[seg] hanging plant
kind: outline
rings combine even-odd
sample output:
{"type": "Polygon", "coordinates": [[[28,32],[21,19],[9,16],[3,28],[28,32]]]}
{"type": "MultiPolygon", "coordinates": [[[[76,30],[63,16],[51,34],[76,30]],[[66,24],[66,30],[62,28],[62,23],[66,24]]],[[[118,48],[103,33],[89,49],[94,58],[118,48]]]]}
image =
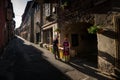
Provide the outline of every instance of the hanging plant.
{"type": "Polygon", "coordinates": [[[103,29],[100,27],[95,25],[88,28],[88,33],[92,34],[101,33],[103,32],[103,29]]]}
{"type": "Polygon", "coordinates": [[[50,16],[46,16],[46,20],[50,20],[52,16],[53,15],[48,15],[50,16]]]}
{"type": "Polygon", "coordinates": [[[62,31],[58,28],[57,28],[53,31],[56,32],[60,33],[62,31]]]}
{"type": "Polygon", "coordinates": [[[53,19],[52,15],[48,16],[46,16],[46,20],[50,21],[54,21],[54,17],[53,19]]]}
{"type": "Polygon", "coordinates": [[[68,5],[68,2],[67,1],[65,2],[61,5],[62,10],[63,9],[64,11],[65,7],[69,6],[68,5]]]}

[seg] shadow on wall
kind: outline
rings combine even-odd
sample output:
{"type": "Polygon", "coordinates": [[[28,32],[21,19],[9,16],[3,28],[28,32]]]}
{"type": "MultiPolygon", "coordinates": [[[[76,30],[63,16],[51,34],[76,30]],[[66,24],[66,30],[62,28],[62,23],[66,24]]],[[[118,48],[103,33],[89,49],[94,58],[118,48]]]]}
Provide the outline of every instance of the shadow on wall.
{"type": "Polygon", "coordinates": [[[104,61],[107,61],[98,65],[104,65],[100,67],[103,67],[103,71],[107,71],[109,69],[110,72],[107,72],[109,73],[113,71],[115,73],[115,75],[113,75],[113,77],[119,78],[118,76],[120,75],[119,66],[118,66],[120,62],[119,62],[119,59],[118,59],[108,54],[107,52],[100,51],[100,50],[98,51],[98,55],[100,58],[103,59],[104,61]],[[110,68],[113,68],[113,70],[111,70],[110,68]],[[112,64],[113,66],[109,65],[112,64]],[[105,67],[106,69],[104,70],[105,67]],[[106,62],[108,62],[108,64],[106,62]],[[118,65],[115,64],[118,64],[118,65]],[[113,71],[114,70],[114,71],[113,71]]]}
{"type": "Polygon", "coordinates": [[[98,52],[98,56],[101,57],[101,58],[115,66],[115,64],[116,58],[115,58],[107,53],[108,52],[104,52],[99,50],[98,52]]]}
{"type": "Polygon", "coordinates": [[[114,31],[107,29],[105,30],[103,31],[105,32],[100,33],[103,35],[110,38],[115,39],[116,39],[116,34],[118,34],[114,31]]]}
{"type": "Polygon", "coordinates": [[[112,80],[112,79],[106,76],[99,74],[100,73],[97,69],[97,65],[93,64],[88,61],[80,59],[81,60],[74,60],[74,59],[69,62],[71,63],[68,63],[68,64],[81,72],[89,76],[96,78],[98,80],[112,80]]]}

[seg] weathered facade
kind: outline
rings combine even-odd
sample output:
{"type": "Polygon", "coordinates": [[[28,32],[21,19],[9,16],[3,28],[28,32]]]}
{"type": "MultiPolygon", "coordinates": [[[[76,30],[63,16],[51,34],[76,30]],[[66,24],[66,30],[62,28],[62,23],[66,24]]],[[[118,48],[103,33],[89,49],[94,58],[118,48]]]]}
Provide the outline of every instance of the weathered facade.
{"type": "Polygon", "coordinates": [[[13,31],[14,33],[14,29],[12,27],[14,26],[15,28],[15,21],[13,20],[14,16],[13,7],[11,1],[12,0],[1,0],[0,3],[0,52],[2,55],[2,52],[8,42],[14,35],[13,31]]]}
{"type": "MultiPolygon", "coordinates": [[[[41,5],[41,17],[42,22],[40,22],[41,26],[41,42],[44,46],[42,47],[46,47],[49,48],[52,44],[52,40],[58,35],[59,35],[60,47],[62,47],[62,42],[65,36],[67,35],[69,39],[72,46],[71,47],[71,51],[73,52],[73,56],[75,56],[76,53],[81,53],[83,56],[84,49],[86,49],[86,51],[91,53],[95,53],[96,56],[98,54],[94,52],[97,52],[97,44],[96,35],[89,35],[87,31],[87,28],[92,25],[94,24],[94,16],[90,14],[85,14],[84,17],[83,16],[81,20],[81,16],[78,16],[83,14],[85,13],[80,13],[79,9],[77,8],[81,8],[79,6],[75,8],[76,4],[81,3],[81,1],[73,1],[72,3],[72,0],[67,1],[67,6],[62,7],[65,2],[65,0],[63,1],[57,1],[53,0],[47,1],[42,0],[44,1],[35,0],[41,5]],[[87,43],[91,43],[93,44],[89,44],[89,46],[88,47],[87,43]],[[90,40],[90,38],[91,37],[94,39],[90,40]],[[88,19],[86,18],[91,17],[88,19]],[[96,41],[95,43],[93,42],[96,41]],[[84,44],[84,48],[83,46],[84,44]],[[71,14],[68,14],[69,13],[71,14]],[[81,48],[83,49],[80,49],[81,48]]],[[[88,7],[91,5],[86,6],[88,7]]],[[[87,3],[89,3],[88,1],[87,3]]]]}
{"type": "Polygon", "coordinates": [[[57,17],[56,19],[57,15],[56,6],[58,4],[54,3],[50,3],[49,1],[44,1],[46,2],[42,1],[38,2],[40,1],[34,3],[37,4],[34,9],[35,9],[36,12],[34,14],[34,36],[35,34],[34,39],[36,44],[37,43],[39,42],[42,47],[45,47],[42,45],[48,46],[45,48],[49,48],[49,45],[52,45],[52,41],[55,36],[57,36],[57,33],[53,31],[56,29],[57,29],[58,26],[57,21],[57,17]],[[39,10],[38,8],[39,6],[39,10]]]}
{"type": "Polygon", "coordinates": [[[41,15],[40,12],[41,8],[40,10],[40,5],[39,4],[35,2],[33,6],[34,8],[34,14],[33,12],[34,18],[33,16],[34,24],[34,43],[39,43],[40,41],[40,20],[41,22],[40,15],[41,15]]]}
{"type": "Polygon", "coordinates": [[[119,37],[119,25],[120,27],[119,22],[120,24],[119,20],[120,10],[119,11],[120,6],[119,5],[120,1],[116,0],[117,1],[110,0],[112,1],[107,1],[103,3],[102,3],[100,7],[98,7],[99,9],[99,11],[95,10],[97,11],[95,15],[95,24],[101,26],[104,30],[105,31],[101,34],[97,34],[98,44],[98,68],[103,72],[107,73],[111,75],[117,75],[115,74],[119,75],[120,73],[120,60],[119,62],[120,58],[119,45],[120,45],[119,42],[120,42],[119,37]]]}
{"type": "Polygon", "coordinates": [[[36,43],[40,42],[40,33],[41,19],[40,15],[41,15],[40,9],[40,5],[38,5],[38,3],[32,1],[28,1],[28,2],[25,9],[24,13],[22,17],[22,22],[20,28],[20,35],[27,40],[31,42],[36,43]]]}
{"type": "Polygon", "coordinates": [[[66,1],[68,0],[63,0],[61,3],[59,12],[59,16],[58,20],[61,32],[60,35],[61,37],[60,41],[62,45],[62,42],[65,36],[67,35],[68,38],[71,44],[71,50],[69,50],[75,53],[71,53],[74,57],[77,53],[77,55],[85,56],[89,54],[90,55],[92,54],[97,56],[97,42],[96,37],[97,39],[96,35],[92,35],[88,34],[87,29],[88,28],[93,25],[94,25],[94,15],[88,12],[86,12],[88,8],[91,8],[92,6],[92,4],[88,4],[92,1],[86,1],[83,3],[82,4],[81,0],[77,1],[70,0],[66,1]],[[66,5],[64,4],[67,3],[66,5]],[[84,6],[85,5],[87,6],[84,6]]]}
{"type": "Polygon", "coordinates": [[[6,24],[5,18],[6,20],[5,13],[5,9],[4,11],[5,8],[4,3],[5,5],[5,1],[1,0],[3,1],[0,1],[0,19],[1,17],[0,22],[0,53],[2,53],[3,48],[5,44],[5,40],[4,42],[5,38],[3,37],[5,37],[4,33],[5,27],[5,22],[6,24]]]}
{"type": "Polygon", "coordinates": [[[120,24],[120,9],[119,11],[120,6],[119,5],[120,1],[118,0],[115,1],[111,0],[80,0],[76,1],[72,0],[50,0],[46,2],[46,0],[33,0],[38,3],[40,8],[40,12],[39,10],[34,13],[34,23],[34,29],[31,28],[31,32],[32,30],[34,34],[34,41],[36,42],[40,42],[40,44],[45,44],[45,48],[46,46],[47,48],[52,44],[52,40],[58,35],[60,36],[60,48],[62,45],[62,43],[65,36],[66,36],[69,38],[71,45],[71,50],[73,54],[72,56],[76,54],[80,56],[84,55],[85,56],[89,56],[87,55],[94,56],[94,54],[97,62],[99,62],[95,64],[98,65],[99,70],[110,75],[119,75],[120,73],[120,51],[119,47],[120,45],[120,40],[119,36],[120,30],[119,28],[120,24]],[[103,29],[103,33],[89,34],[87,30],[90,26],[92,26],[95,25],[99,26],[103,29]]]}
{"type": "MultiPolygon", "coordinates": [[[[70,41],[72,46],[71,48],[77,52],[78,53],[87,55],[95,52],[96,57],[96,59],[98,55],[98,67],[100,71],[106,73],[110,75],[117,75],[117,77],[120,73],[120,67],[119,63],[120,58],[119,45],[119,23],[119,11],[120,6],[119,5],[120,1],[118,0],[115,1],[111,0],[100,0],[102,1],[96,0],[85,0],[84,2],[80,2],[83,0],[77,1],[69,0],[67,6],[62,7],[60,3],[58,14],[58,18],[57,23],[58,21],[58,27],[60,30],[60,44],[62,44],[63,38],[67,35],[70,41]],[[103,33],[97,33],[97,35],[92,35],[88,34],[87,29],[88,28],[93,25],[96,25],[102,27],[104,31],[103,33]],[[75,6],[78,5],[77,7],[75,6]],[[86,53],[88,54],[85,54],[86,53]]],[[[64,1],[63,2],[64,4],[64,1]]]]}
{"type": "Polygon", "coordinates": [[[6,2],[7,6],[6,13],[6,22],[7,20],[6,26],[8,27],[6,27],[8,31],[7,37],[9,37],[5,40],[9,40],[8,41],[14,38],[15,34],[14,32],[15,26],[15,21],[12,19],[16,16],[14,16],[13,6],[11,2],[11,0],[6,0],[9,2],[6,2]]]}
{"type": "MultiPolygon", "coordinates": [[[[88,53],[84,55],[92,54],[90,50],[97,52],[98,49],[98,54],[96,54],[98,57],[98,67],[101,72],[106,73],[110,75],[117,75],[117,77],[120,73],[120,67],[119,63],[120,58],[119,47],[119,14],[120,9],[119,11],[120,6],[119,5],[120,1],[116,0],[117,1],[109,0],[100,0],[102,1],[96,0],[92,0],[86,1],[86,0],[81,3],[82,0],[78,1],[75,1],[69,0],[73,2],[72,3],[70,6],[70,2],[68,6],[64,6],[64,11],[62,12],[60,12],[59,19],[61,23],[60,26],[61,26],[60,29],[62,33],[61,32],[61,37],[64,36],[67,34],[72,45],[74,42],[78,42],[75,44],[80,44],[79,46],[75,47],[74,46],[71,48],[75,49],[75,51],[82,53],[88,53]],[[86,29],[93,25],[96,25],[101,27],[102,29],[103,27],[103,33],[97,33],[97,37],[95,40],[92,34],[92,36],[87,33],[86,31],[86,29]],[[72,40],[72,39],[72,35],[74,35],[73,37],[77,39],[75,40],[72,40]],[[76,4],[80,5],[79,7],[75,7],[76,4]],[[79,36],[79,38],[78,38],[75,36],[79,36]],[[76,31],[75,29],[76,27],[76,31]],[[71,42],[73,41],[73,43],[71,42]],[[68,14],[69,13],[71,14],[68,14]],[[80,40],[77,40],[78,39],[80,40]],[[83,39],[85,40],[82,40],[83,39]]],[[[62,38],[61,38],[61,42],[63,41],[62,38]]]]}
{"type": "Polygon", "coordinates": [[[34,42],[34,26],[33,28],[34,24],[34,18],[33,14],[34,12],[33,5],[33,1],[29,1],[26,6],[25,10],[22,16],[22,22],[20,28],[20,36],[24,38],[29,41],[34,42]]]}
{"type": "Polygon", "coordinates": [[[57,18],[55,17],[57,16],[56,5],[55,7],[56,3],[43,3],[43,14],[42,12],[43,16],[43,23],[42,28],[43,32],[42,30],[43,36],[43,41],[42,39],[44,45],[45,44],[46,46],[46,43],[48,48],[50,44],[51,46],[53,41],[53,40],[57,35],[56,31],[55,33],[54,30],[58,28],[57,18]]]}

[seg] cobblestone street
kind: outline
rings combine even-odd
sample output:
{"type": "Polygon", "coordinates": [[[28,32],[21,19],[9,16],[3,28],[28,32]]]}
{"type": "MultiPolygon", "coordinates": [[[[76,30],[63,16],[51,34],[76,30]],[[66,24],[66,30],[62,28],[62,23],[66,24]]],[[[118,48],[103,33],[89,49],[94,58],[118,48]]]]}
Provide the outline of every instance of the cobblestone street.
{"type": "Polygon", "coordinates": [[[0,80],[120,80],[120,0],[0,0],[0,80]]]}
{"type": "Polygon", "coordinates": [[[70,63],[64,63],[63,61],[59,60],[55,60],[53,54],[52,54],[48,51],[44,49],[39,47],[39,46],[32,43],[30,43],[23,39],[19,37],[16,37],[16,38],[12,40],[6,48],[6,49],[2,57],[1,56],[0,65],[0,80],[114,80],[107,76],[100,74],[96,67],[95,68],[94,64],[90,64],[88,61],[84,60],[78,60],[77,58],[75,59],[71,59],[70,63]]]}

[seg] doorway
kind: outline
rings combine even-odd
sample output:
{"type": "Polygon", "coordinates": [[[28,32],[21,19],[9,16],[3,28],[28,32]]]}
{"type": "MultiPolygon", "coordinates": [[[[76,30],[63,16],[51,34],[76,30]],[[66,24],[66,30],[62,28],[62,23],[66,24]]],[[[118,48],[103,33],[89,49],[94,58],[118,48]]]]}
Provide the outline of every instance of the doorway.
{"type": "Polygon", "coordinates": [[[36,33],[36,43],[39,43],[40,39],[40,32],[36,33]]]}
{"type": "Polygon", "coordinates": [[[115,64],[116,62],[115,66],[118,67],[116,68],[120,70],[120,18],[116,18],[116,32],[117,32],[116,36],[117,34],[116,39],[116,44],[117,50],[116,57],[116,61],[115,64]]]}

